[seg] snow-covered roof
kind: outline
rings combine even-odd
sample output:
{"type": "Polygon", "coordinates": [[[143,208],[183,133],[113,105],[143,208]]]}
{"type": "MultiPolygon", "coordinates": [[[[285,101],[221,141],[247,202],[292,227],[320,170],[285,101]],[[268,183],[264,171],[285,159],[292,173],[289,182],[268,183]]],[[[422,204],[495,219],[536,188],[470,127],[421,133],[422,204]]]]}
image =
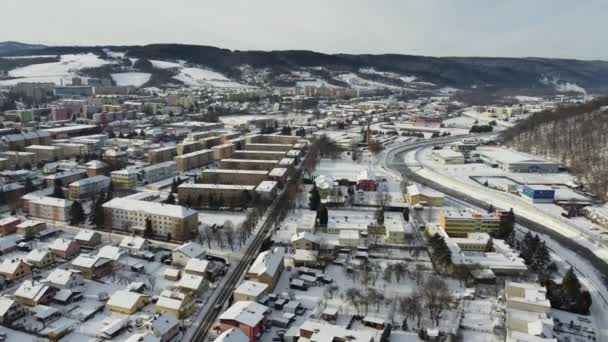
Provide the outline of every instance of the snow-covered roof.
{"type": "Polygon", "coordinates": [[[316,187],[322,190],[332,189],[334,185],[335,181],[331,176],[328,176],[322,175],[315,178],[314,183],[316,187]]]}
{"type": "Polygon", "coordinates": [[[110,201],[102,205],[105,208],[117,209],[131,211],[136,211],[151,215],[160,215],[168,217],[181,218],[185,218],[198,213],[191,209],[178,205],[172,205],[168,204],[144,201],[122,198],[115,198],[110,201]]]}
{"type": "Polygon", "coordinates": [[[268,288],[267,284],[249,280],[244,280],[234,291],[235,294],[243,294],[249,296],[254,296],[256,297],[261,294],[265,292],[268,288]]]}
{"type": "Polygon", "coordinates": [[[69,248],[70,244],[74,243],[76,241],[69,239],[62,238],[58,238],[49,243],[48,248],[52,250],[65,251],[69,248]]]}
{"type": "Polygon", "coordinates": [[[15,300],[5,296],[1,296],[0,299],[0,317],[4,317],[13,305],[14,303],[15,305],[15,300]]]}
{"type": "Polygon", "coordinates": [[[203,255],[204,255],[205,251],[203,246],[193,241],[183,244],[172,251],[178,251],[191,258],[197,258],[203,255]]]}
{"type": "Polygon", "coordinates": [[[106,176],[102,175],[99,175],[95,176],[86,178],[73,182],[68,185],[73,186],[82,186],[87,184],[96,183],[101,183],[105,182],[110,183],[110,178],[106,176]]]}
{"type": "Polygon", "coordinates": [[[94,160],[90,161],[85,164],[88,168],[95,169],[101,169],[107,167],[107,164],[101,161],[97,160],[94,160]]]}
{"type": "Polygon", "coordinates": [[[83,230],[79,230],[75,237],[75,240],[84,241],[89,241],[93,238],[95,234],[99,234],[100,233],[90,230],[85,229],[83,230]]]}
{"type": "Polygon", "coordinates": [[[50,251],[46,249],[42,249],[36,248],[29,252],[26,257],[26,261],[31,262],[40,262],[44,260],[44,258],[50,255],[50,251]]]}
{"type": "Polygon", "coordinates": [[[124,251],[118,247],[114,246],[106,245],[99,249],[97,256],[101,258],[104,258],[116,261],[120,259],[121,257],[125,255],[124,251]]]}
{"type": "Polygon", "coordinates": [[[369,342],[373,340],[375,335],[373,332],[365,330],[355,330],[347,329],[343,327],[316,320],[308,319],[300,326],[300,330],[310,331],[314,333],[310,338],[311,341],[328,341],[343,340],[353,342],[369,342]]]}
{"type": "Polygon", "coordinates": [[[0,273],[5,274],[11,274],[15,273],[19,266],[23,261],[19,259],[6,259],[1,263],[0,264],[0,273]]]}
{"type": "Polygon", "coordinates": [[[123,248],[134,250],[141,250],[145,247],[147,240],[142,237],[138,236],[127,236],[121,241],[119,246],[123,248]]]}
{"type": "Polygon", "coordinates": [[[129,309],[133,308],[136,304],[144,295],[126,290],[118,290],[108,299],[107,305],[112,306],[129,309]]]}
{"type": "Polygon", "coordinates": [[[264,319],[266,311],[268,311],[268,307],[251,301],[239,301],[234,303],[231,307],[219,316],[219,320],[233,320],[245,325],[252,327],[257,325],[264,319]]]}
{"type": "Polygon", "coordinates": [[[288,169],[286,168],[273,168],[269,173],[268,175],[272,177],[282,177],[287,173],[288,169]]]}
{"type": "Polygon", "coordinates": [[[249,337],[243,333],[240,329],[236,328],[231,328],[227,330],[226,330],[215,339],[214,342],[247,342],[249,341],[249,337]]]}
{"type": "Polygon", "coordinates": [[[253,263],[248,272],[253,274],[260,275],[265,273],[273,277],[278,270],[280,266],[283,262],[284,253],[282,248],[278,247],[272,250],[268,250],[260,253],[253,263]]]}
{"type": "Polygon", "coordinates": [[[170,309],[178,310],[185,304],[187,297],[186,295],[178,291],[163,290],[160,294],[156,305],[162,307],[170,309]]]}
{"type": "Polygon", "coordinates": [[[267,181],[262,181],[256,188],[256,192],[260,192],[267,193],[272,192],[278,186],[278,182],[274,181],[270,181],[266,180],[267,181]]]}
{"type": "Polygon", "coordinates": [[[291,243],[295,242],[299,240],[307,240],[315,243],[319,243],[322,239],[323,238],[319,235],[315,234],[311,232],[305,231],[306,232],[301,232],[293,235],[291,239],[291,243]]]}
{"type": "Polygon", "coordinates": [[[209,261],[201,259],[195,258],[190,258],[184,268],[184,271],[188,272],[188,271],[192,272],[201,273],[207,272],[210,266],[209,261]]]}
{"type": "Polygon", "coordinates": [[[47,276],[46,281],[56,285],[64,286],[68,284],[74,274],[80,273],[79,271],[73,270],[57,269],[55,269],[47,276]]]}
{"type": "Polygon", "coordinates": [[[32,280],[25,280],[19,287],[15,292],[15,296],[34,300],[35,301],[39,300],[46,292],[49,288],[49,286],[45,284],[41,283],[33,284],[32,280]]]}
{"type": "Polygon", "coordinates": [[[190,274],[183,274],[182,276],[176,285],[177,287],[182,288],[189,290],[199,290],[203,284],[205,279],[201,276],[190,274]]]}
{"type": "Polygon", "coordinates": [[[211,189],[234,190],[244,190],[253,191],[255,188],[255,186],[249,185],[227,184],[211,184],[191,183],[184,183],[179,186],[179,188],[186,188],[207,189],[211,189]]]}
{"type": "Polygon", "coordinates": [[[148,328],[152,330],[159,336],[163,336],[173,329],[178,323],[177,318],[172,313],[164,312],[159,314],[155,315],[148,321],[145,324],[148,328]]]}
{"type": "Polygon", "coordinates": [[[33,198],[30,200],[30,204],[35,204],[56,207],[63,208],[67,208],[71,206],[72,202],[72,201],[66,199],[62,199],[48,196],[45,196],[41,197],[33,198]]]}

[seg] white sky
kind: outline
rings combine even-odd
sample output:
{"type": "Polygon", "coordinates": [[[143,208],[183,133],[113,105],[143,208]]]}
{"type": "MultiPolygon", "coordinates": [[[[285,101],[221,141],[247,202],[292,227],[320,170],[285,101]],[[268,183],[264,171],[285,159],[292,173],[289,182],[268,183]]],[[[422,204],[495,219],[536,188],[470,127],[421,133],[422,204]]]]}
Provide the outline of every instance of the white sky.
{"type": "Polygon", "coordinates": [[[56,45],[123,45],[157,43],[187,43],[245,50],[307,49],[330,53],[397,53],[442,56],[536,56],[591,59],[608,59],[608,45],[604,42],[608,34],[608,0],[341,0],[313,0],[301,1],[279,0],[105,0],[99,1],[76,0],[5,0],[0,8],[0,41],[9,40],[56,45]]]}

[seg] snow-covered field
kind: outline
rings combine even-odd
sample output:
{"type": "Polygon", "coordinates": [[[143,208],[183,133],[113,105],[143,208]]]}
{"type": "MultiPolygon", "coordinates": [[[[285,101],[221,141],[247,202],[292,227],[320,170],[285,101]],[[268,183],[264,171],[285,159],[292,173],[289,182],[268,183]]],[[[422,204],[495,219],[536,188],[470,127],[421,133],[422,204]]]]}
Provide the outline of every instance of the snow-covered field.
{"type": "Polygon", "coordinates": [[[252,88],[252,86],[245,85],[231,80],[222,74],[211,70],[197,67],[188,67],[184,65],[186,63],[181,63],[157,60],[150,60],[153,66],[160,69],[168,69],[175,68],[179,70],[179,73],[173,78],[182,82],[186,85],[194,87],[209,87],[232,88],[252,88]]]}
{"type": "Polygon", "coordinates": [[[118,86],[133,86],[138,87],[144,84],[149,81],[151,75],[150,73],[134,72],[126,72],[124,73],[117,73],[111,74],[112,79],[115,81],[118,86]]]}
{"type": "Polygon", "coordinates": [[[0,81],[0,85],[13,85],[22,82],[52,82],[56,84],[61,84],[63,77],[77,76],[79,70],[90,68],[98,67],[111,63],[100,58],[91,52],[86,54],[72,54],[62,55],[59,62],[43,63],[30,65],[14,69],[8,72],[8,76],[17,78],[10,80],[0,81]]]}

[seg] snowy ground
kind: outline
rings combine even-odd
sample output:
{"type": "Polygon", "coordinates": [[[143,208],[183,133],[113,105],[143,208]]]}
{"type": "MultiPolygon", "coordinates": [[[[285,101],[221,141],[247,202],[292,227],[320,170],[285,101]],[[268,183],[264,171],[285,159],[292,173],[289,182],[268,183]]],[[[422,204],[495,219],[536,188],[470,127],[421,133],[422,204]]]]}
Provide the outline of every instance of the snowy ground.
{"type": "Polygon", "coordinates": [[[56,84],[61,84],[63,79],[73,76],[77,76],[78,71],[85,68],[91,68],[98,67],[111,63],[92,53],[85,54],[72,54],[62,55],[59,62],[43,63],[30,65],[14,69],[8,72],[8,76],[17,78],[10,80],[0,81],[0,85],[13,85],[20,82],[52,82],[56,84]]]}
{"type": "Polygon", "coordinates": [[[111,74],[112,79],[115,81],[118,86],[133,86],[138,87],[144,84],[149,81],[151,75],[150,73],[134,72],[126,72],[124,73],[119,73],[111,74]]]}

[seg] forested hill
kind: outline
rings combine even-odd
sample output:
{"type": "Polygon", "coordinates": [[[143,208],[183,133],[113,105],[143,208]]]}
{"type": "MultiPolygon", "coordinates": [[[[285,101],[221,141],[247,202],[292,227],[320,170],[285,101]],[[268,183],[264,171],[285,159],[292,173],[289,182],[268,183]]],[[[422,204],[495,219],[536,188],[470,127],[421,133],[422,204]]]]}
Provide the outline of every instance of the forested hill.
{"type": "Polygon", "coordinates": [[[414,80],[442,87],[453,87],[461,89],[486,89],[490,91],[513,90],[549,90],[561,92],[574,91],[595,91],[608,90],[608,62],[542,58],[438,57],[391,54],[328,54],[303,50],[269,51],[247,51],[231,50],[208,46],[173,44],[153,44],[142,46],[77,46],[43,47],[33,50],[29,46],[20,53],[25,54],[55,55],[91,52],[102,56],[106,50],[117,51],[132,59],[149,60],[183,61],[219,72],[233,79],[247,82],[247,74],[263,70],[263,74],[270,78],[264,80],[271,85],[281,85],[282,76],[304,71],[331,84],[349,86],[342,75],[349,74],[348,79],[356,77],[391,86],[406,87],[414,80]]]}
{"type": "Polygon", "coordinates": [[[520,151],[528,152],[544,156],[567,164],[575,175],[579,177],[590,189],[604,200],[608,200],[608,96],[581,105],[563,106],[553,110],[536,113],[502,134],[504,143],[520,151]]]}

